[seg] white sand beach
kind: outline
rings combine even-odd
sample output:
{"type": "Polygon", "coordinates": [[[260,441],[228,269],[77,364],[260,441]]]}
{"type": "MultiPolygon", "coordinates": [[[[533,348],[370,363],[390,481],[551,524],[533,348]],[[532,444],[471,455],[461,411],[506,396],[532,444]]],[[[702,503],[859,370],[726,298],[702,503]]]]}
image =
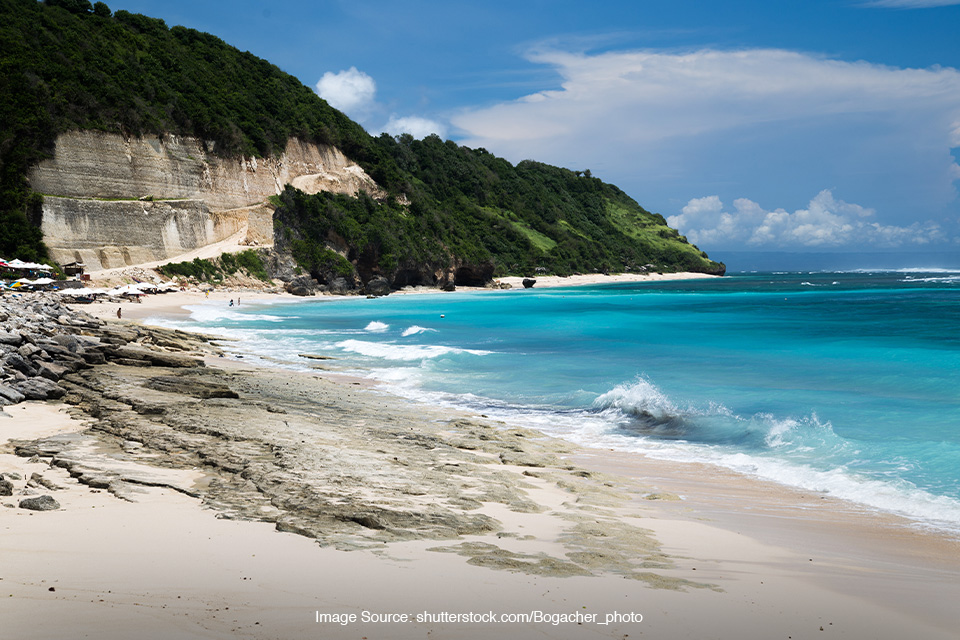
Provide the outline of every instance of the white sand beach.
{"type": "MultiPolygon", "coordinates": [[[[9,637],[36,640],[61,637],[138,638],[629,638],[751,639],[956,637],[955,603],[960,597],[960,540],[921,530],[896,517],[874,513],[822,495],[799,492],[709,466],[666,462],[610,451],[580,448],[546,439],[531,444],[533,452],[555,452],[560,462],[543,470],[489,458],[504,485],[515,486],[539,508],[519,512],[489,501],[470,512],[493,517],[503,525],[498,533],[462,535],[454,539],[410,539],[347,552],[294,533],[279,533],[272,523],[227,519],[223,513],[171,488],[140,486],[134,503],[82,484],[48,460],[14,456],[12,442],[84,430],[86,423],[70,418],[60,402],[28,402],[5,408],[9,417],[0,417],[0,471],[26,478],[36,472],[61,488],[51,492],[62,508],[37,513],[16,508],[19,496],[0,498],[0,585],[0,618],[9,637]],[[645,570],[628,573],[599,569],[592,575],[560,576],[474,562],[478,555],[436,552],[466,543],[491,546],[529,558],[563,558],[578,546],[569,523],[586,526],[592,517],[606,526],[621,523],[651,536],[633,538],[638,553],[664,556],[645,570]]],[[[421,413],[423,436],[454,438],[458,414],[433,408],[419,409],[380,390],[360,390],[345,379],[300,373],[309,394],[356,395],[355,411],[342,420],[370,417],[400,424],[421,413]]],[[[202,293],[171,293],[123,305],[124,321],[167,313],[208,298],[202,293]]],[[[189,488],[209,481],[208,470],[154,467],[141,457],[142,474],[160,474],[170,486],[189,488]]],[[[111,319],[116,309],[96,303],[82,307],[111,319]]],[[[232,370],[255,377],[258,370],[230,362],[232,370]]],[[[320,416],[314,429],[344,429],[320,416]]],[[[608,550],[622,549],[622,537],[612,536],[608,550]]],[[[215,292],[210,299],[229,300],[236,292],[215,292]]]]}

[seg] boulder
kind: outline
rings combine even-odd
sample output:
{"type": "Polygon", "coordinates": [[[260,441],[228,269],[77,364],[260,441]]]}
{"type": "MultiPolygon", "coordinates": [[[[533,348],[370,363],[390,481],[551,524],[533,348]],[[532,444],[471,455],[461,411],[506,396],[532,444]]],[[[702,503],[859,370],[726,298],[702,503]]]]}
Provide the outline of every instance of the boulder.
{"type": "Polygon", "coordinates": [[[352,291],[352,287],[344,277],[337,277],[328,282],[328,291],[333,294],[340,295],[345,295],[352,291]]]}
{"type": "Polygon", "coordinates": [[[77,337],[67,334],[59,334],[51,338],[52,341],[67,349],[69,351],[75,353],[80,349],[80,342],[77,337]]]}
{"type": "Polygon", "coordinates": [[[522,281],[522,285],[526,288],[531,288],[535,285],[536,281],[535,279],[531,278],[524,278],[522,281]]]}
{"type": "Polygon", "coordinates": [[[55,382],[59,381],[65,374],[72,371],[68,368],[55,363],[39,362],[37,366],[39,376],[55,382]]]}
{"type": "Polygon", "coordinates": [[[13,494],[14,485],[8,480],[4,478],[0,477],[0,496],[12,496],[13,494]]]}
{"type": "Polygon", "coordinates": [[[318,287],[318,282],[309,276],[299,276],[284,285],[285,290],[293,295],[302,296],[311,296],[315,295],[318,287]]]}
{"type": "Polygon", "coordinates": [[[22,343],[23,339],[19,333],[12,332],[8,332],[0,330],[0,344],[5,344],[13,346],[18,346],[22,343]]]}
{"type": "Polygon", "coordinates": [[[31,377],[37,375],[37,371],[30,363],[17,353],[8,353],[1,361],[4,368],[16,371],[18,371],[28,377],[31,377]]]}
{"type": "Polygon", "coordinates": [[[27,399],[34,400],[43,400],[60,398],[66,393],[60,386],[48,379],[39,377],[35,377],[14,384],[13,388],[20,393],[27,399]]]}
{"type": "Polygon", "coordinates": [[[368,282],[365,287],[365,292],[367,295],[378,296],[385,296],[391,293],[391,288],[389,280],[382,276],[377,276],[368,282]]]}
{"type": "Polygon", "coordinates": [[[0,384],[0,400],[6,399],[10,404],[16,404],[24,400],[25,396],[12,387],[6,385],[0,384]]]}
{"type": "Polygon", "coordinates": [[[26,498],[20,501],[19,506],[22,508],[37,511],[55,510],[60,508],[59,504],[55,499],[48,495],[42,495],[37,497],[26,498]]]}

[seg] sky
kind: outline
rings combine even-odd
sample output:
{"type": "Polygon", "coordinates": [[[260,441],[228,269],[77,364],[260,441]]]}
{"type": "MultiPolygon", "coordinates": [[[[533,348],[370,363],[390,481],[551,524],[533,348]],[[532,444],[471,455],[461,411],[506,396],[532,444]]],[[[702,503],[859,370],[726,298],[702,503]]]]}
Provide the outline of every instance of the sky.
{"type": "Polygon", "coordinates": [[[184,0],[108,0],[107,5],[208,32],[267,60],[295,76],[372,133],[437,134],[471,147],[482,147],[513,162],[532,159],[591,173],[616,185],[710,253],[733,251],[923,253],[960,256],[960,0],[580,0],[445,1],[423,0],[234,0],[227,2],[184,0]]]}

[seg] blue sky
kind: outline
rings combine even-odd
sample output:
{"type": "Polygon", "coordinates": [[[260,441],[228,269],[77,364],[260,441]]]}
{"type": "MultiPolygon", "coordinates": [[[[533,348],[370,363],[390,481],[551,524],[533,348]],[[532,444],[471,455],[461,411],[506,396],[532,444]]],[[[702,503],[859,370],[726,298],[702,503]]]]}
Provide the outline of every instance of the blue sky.
{"type": "Polygon", "coordinates": [[[423,0],[273,1],[115,0],[109,7],[143,13],[214,34],[291,72],[373,133],[407,131],[419,137],[432,131],[472,147],[481,146],[514,162],[527,158],[585,170],[620,187],[648,209],[660,213],[708,253],[736,249],[767,251],[920,251],[960,253],[960,0],[643,0],[582,2],[535,0],[468,2],[423,0]]]}

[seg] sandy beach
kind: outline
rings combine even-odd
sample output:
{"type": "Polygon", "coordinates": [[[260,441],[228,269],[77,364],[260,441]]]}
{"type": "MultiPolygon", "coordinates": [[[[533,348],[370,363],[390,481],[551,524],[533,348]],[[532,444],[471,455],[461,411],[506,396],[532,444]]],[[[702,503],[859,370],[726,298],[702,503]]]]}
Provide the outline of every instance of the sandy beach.
{"type": "MultiPolygon", "coordinates": [[[[953,638],[958,620],[953,606],[960,596],[960,541],[822,495],[799,492],[713,467],[666,462],[573,445],[478,416],[417,405],[343,377],[262,369],[220,357],[211,348],[202,368],[184,369],[108,364],[70,376],[65,402],[26,402],[8,407],[0,418],[0,473],[15,474],[18,493],[35,472],[50,484],[61,509],[39,513],[17,508],[20,493],[4,498],[0,524],[0,618],[12,638],[493,638],[953,638]]],[[[120,323],[113,304],[82,307],[122,327],[146,317],[179,313],[183,305],[259,297],[256,292],[181,293],[146,297],[143,303],[123,303],[120,323]]]]}

